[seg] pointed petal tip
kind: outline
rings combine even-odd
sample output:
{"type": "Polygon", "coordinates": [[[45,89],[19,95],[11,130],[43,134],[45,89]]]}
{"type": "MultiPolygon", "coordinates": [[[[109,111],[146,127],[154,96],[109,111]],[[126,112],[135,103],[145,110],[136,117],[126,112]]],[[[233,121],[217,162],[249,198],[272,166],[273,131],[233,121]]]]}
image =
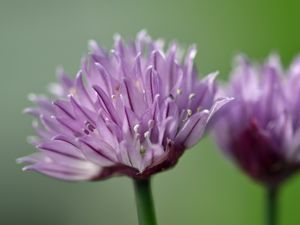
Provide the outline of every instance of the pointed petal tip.
{"type": "Polygon", "coordinates": [[[120,33],[116,32],[113,36],[113,38],[115,41],[119,41],[121,38],[121,37],[120,33]]]}
{"type": "Polygon", "coordinates": [[[270,67],[277,68],[279,67],[280,68],[282,64],[281,61],[280,55],[276,52],[271,52],[273,53],[270,53],[265,62],[265,65],[270,67]]]}
{"type": "Polygon", "coordinates": [[[140,30],[137,34],[138,36],[143,35],[149,34],[148,33],[146,28],[144,28],[140,30]]]}
{"type": "MultiPolygon", "coordinates": [[[[29,163],[31,164],[36,162],[36,160],[31,157],[33,156],[23,156],[25,157],[20,157],[15,160],[16,163],[18,164],[29,163]]],[[[26,165],[28,166],[24,166],[26,167],[33,166],[31,165],[26,165]]]]}
{"type": "Polygon", "coordinates": [[[88,39],[88,45],[89,51],[93,52],[94,50],[98,48],[98,44],[94,39],[90,39],[89,41],[88,39]]]}
{"type": "Polygon", "coordinates": [[[213,72],[212,72],[209,74],[207,75],[213,78],[214,80],[218,75],[219,77],[220,72],[221,71],[217,70],[213,72]]]}
{"type": "Polygon", "coordinates": [[[267,60],[272,59],[270,60],[275,59],[277,60],[280,59],[280,56],[278,52],[277,51],[273,51],[268,55],[267,60]]]}
{"type": "Polygon", "coordinates": [[[241,52],[240,52],[236,54],[234,58],[234,60],[248,60],[249,58],[245,53],[241,52]]]}
{"type": "Polygon", "coordinates": [[[61,96],[63,95],[64,91],[62,87],[59,83],[51,83],[47,85],[47,89],[50,93],[54,95],[61,96]]]}
{"type": "Polygon", "coordinates": [[[38,138],[35,136],[29,136],[26,138],[26,142],[30,144],[35,145],[36,142],[37,144],[38,138]]]}
{"type": "Polygon", "coordinates": [[[44,144],[37,144],[35,147],[39,149],[44,149],[44,144]]]}
{"type": "Polygon", "coordinates": [[[32,108],[27,108],[23,109],[21,113],[24,114],[30,114],[34,111],[33,110],[32,108]]]}
{"type": "Polygon", "coordinates": [[[219,97],[215,100],[215,104],[218,104],[219,106],[219,108],[218,109],[225,105],[226,104],[236,99],[233,97],[219,97]]]}
{"type": "Polygon", "coordinates": [[[76,81],[78,79],[82,79],[82,70],[81,69],[77,72],[76,77],[76,81]]]}
{"type": "Polygon", "coordinates": [[[238,65],[250,65],[250,62],[249,57],[245,54],[243,53],[239,53],[234,57],[233,62],[233,67],[234,67],[238,65]]]}
{"type": "Polygon", "coordinates": [[[121,48],[125,46],[123,46],[124,42],[123,44],[123,39],[121,35],[119,34],[121,33],[115,33],[113,36],[113,38],[115,45],[117,48],[118,49],[114,49],[118,51],[119,47],[121,47],[121,48]]]}
{"type": "Polygon", "coordinates": [[[216,83],[216,78],[219,76],[219,72],[218,70],[210,73],[201,80],[208,83],[208,85],[214,85],[215,81],[216,83]]]}
{"type": "Polygon", "coordinates": [[[188,56],[190,59],[194,59],[196,56],[197,52],[197,48],[196,44],[192,44],[189,49],[188,56]]]}
{"type": "Polygon", "coordinates": [[[27,167],[23,167],[22,170],[24,172],[28,171],[30,169],[27,167]]]}
{"type": "Polygon", "coordinates": [[[48,150],[53,146],[50,146],[54,144],[54,143],[50,141],[42,143],[40,143],[36,144],[35,147],[42,150],[48,150]]]}
{"type": "Polygon", "coordinates": [[[53,140],[61,140],[61,137],[64,135],[59,134],[54,136],[50,139],[53,140]]]}
{"type": "Polygon", "coordinates": [[[215,100],[217,101],[231,101],[235,99],[234,97],[220,97],[215,100]]]}
{"type": "Polygon", "coordinates": [[[34,102],[37,98],[37,95],[33,93],[29,93],[27,97],[29,101],[30,101],[34,102]]]}
{"type": "Polygon", "coordinates": [[[230,102],[234,100],[234,98],[232,97],[220,97],[216,99],[211,109],[209,114],[210,114],[208,118],[208,122],[210,120],[215,113],[223,107],[230,102]]]}
{"type": "Polygon", "coordinates": [[[138,40],[147,41],[151,38],[150,37],[147,30],[145,29],[143,29],[138,32],[136,37],[138,40]]]}
{"type": "Polygon", "coordinates": [[[26,166],[22,168],[23,173],[24,172],[37,170],[31,165],[27,166],[26,166]]]}
{"type": "Polygon", "coordinates": [[[153,58],[154,57],[160,57],[164,59],[166,58],[164,52],[160,49],[154,49],[151,53],[153,58]]]}
{"type": "Polygon", "coordinates": [[[14,161],[18,164],[20,164],[24,162],[24,157],[19,157],[21,158],[18,158],[14,161]]]}

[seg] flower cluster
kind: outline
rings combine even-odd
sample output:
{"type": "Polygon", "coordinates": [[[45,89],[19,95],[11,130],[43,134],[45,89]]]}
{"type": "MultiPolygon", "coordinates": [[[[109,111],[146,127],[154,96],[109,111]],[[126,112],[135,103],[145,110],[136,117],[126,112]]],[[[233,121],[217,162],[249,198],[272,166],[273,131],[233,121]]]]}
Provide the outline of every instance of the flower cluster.
{"type": "Polygon", "coordinates": [[[36,104],[36,108],[29,108],[24,110],[38,119],[33,123],[38,137],[30,139],[37,148],[39,152],[17,160],[28,164],[23,169],[36,171],[57,178],[67,180],[97,180],[109,177],[113,175],[125,175],[139,179],[146,178],[155,173],[169,168],[175,165],[184,150],[194,145],[203,135],[209,122],[219,108],[231,99],[225,98],[215,99],[216,87],[215,82],[216,72],[200,80],[193,63],[196,53],[195,47],[191,46],[184,56],[180,58],[177,44],[173,43],[165,52],[163,40],[153,40],[143,31],[137,35],[136,41],[126,44],[119,36],[115,36],[115,47],[108,52],[98,46],[94,40],[89,43],[90,53],[82,60],[82,66],[74,80],[61,70],[58,74],[59,83],[50,85],[50,89],[54,96],[50,98],[30,94],[30,99],[36,104]]]}
{"type": "Polygon", "coordinates": [[[222,109],[221,117],[215,127],[214,132],[218,144],[247,174],[263,184],[271,186],[276,185],[292,174],[300,168],[299,158],[300,146],[300,58],[297,58],[286,72],[282,68],[278,55],[271,55],[265,64],[257,66],[253,64],[245,57],[241,56],[237,58],[237,62],[230,81],[228,85],[223,87],[223,92],[236,99],[222,109]]]}

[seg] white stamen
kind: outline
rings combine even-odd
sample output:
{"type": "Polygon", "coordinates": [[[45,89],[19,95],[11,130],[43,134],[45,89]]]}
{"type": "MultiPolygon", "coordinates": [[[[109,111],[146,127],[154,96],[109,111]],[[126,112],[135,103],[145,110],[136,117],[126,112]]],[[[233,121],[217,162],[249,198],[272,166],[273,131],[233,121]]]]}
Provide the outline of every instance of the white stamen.
{"type": "Polygon", "coordinates": [[[176,92],[178,95],[182,94],[182,91],[179,87],[178,89],[177,87],[176,92]]]}
{"type": "Polygon", "coordinates": [[[150,137],[150,131],[146,131],[144,134],[144,136],[146,139],[150,137]]]}
{"type": "Polygon", "coordinates": [[[189,96],[189,98],[190,100],[194,98],[196,95],[195,93],[191,93],[189,96]]]}
{"type": "Polygon", "coordinates": [[[184,119],[183,118],[183,122],[186,122],[192,114],[193,113],[191,109],[187,109],[186,111],[186,115],[184,119]]]}
{"type": "Polygon", "coordinates": [[[138,133],[138,131],[140,126],[141,125],[137,124],[133,127],[134,132],[137,133],[138,133]]]}

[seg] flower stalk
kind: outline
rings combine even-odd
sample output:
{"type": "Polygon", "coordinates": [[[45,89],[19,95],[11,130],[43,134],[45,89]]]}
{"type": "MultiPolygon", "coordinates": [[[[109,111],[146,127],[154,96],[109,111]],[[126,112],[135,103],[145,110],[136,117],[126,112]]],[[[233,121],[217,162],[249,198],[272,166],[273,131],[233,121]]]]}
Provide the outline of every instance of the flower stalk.
{"type": "Polygon", "coordinates": [[[136,203],[138,217],[139,225],[157,225],[156,220],[154,206],[151,189],[151,180],[149,179],[134,179],[133,182],[134,182],[134,186],[136,203]]]}
{"type": "Polygon", "coordinates": [[[278,225],[278,200],[279,190],[277,186],[271,186],[267,188],[266,193],[266,225],[278,225]]]}

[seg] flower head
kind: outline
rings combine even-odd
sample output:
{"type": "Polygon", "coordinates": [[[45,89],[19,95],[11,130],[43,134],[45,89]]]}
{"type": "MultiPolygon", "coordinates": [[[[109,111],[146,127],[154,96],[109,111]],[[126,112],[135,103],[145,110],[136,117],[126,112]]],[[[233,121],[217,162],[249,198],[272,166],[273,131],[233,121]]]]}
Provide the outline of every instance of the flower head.
{"type": "Polygon", "coordinates": [[[55,95],[51,99],[41,96],[30,95],[30,99],[38,106],[24,110],[28,113],[36,117],[38,122],[33,122],[38,138],[31,138],[31,142],[37,147],[39,152],[18,160],[29,164],[23,169],[36,171],[54,177],[67,180],[98,180],[114,175],[125,175],[136,178],[146,178],[154,173],[173,167],[185,149],[197,143],[205,131],[207,124],[217,110],[229,100],[225,98],[215,99],[216,86],[214,81],[216,74],[212,74],[199,81],[193,61],[197,51],[193,45],[186,53],[183,61],[178,55],[178,46],[174,42],[165,53],[162,40],[153,41],[143,30],[137,36],[135,42],[124,43],[120,37],[116,35],[114,48],[109,52],[99,47],[95,41],[89,42],[90,52],[82,61],[82,66],[74,80],[60,70],[58,74],[59,83],[50,85],[50,91],[55,95]]]}
{"type": "Polygon", "coordinates": [[[222,118],[218,120],[214,128],[214,133],[219,146],[250,176],[256,180],[266,185],[275,185],[279,183],[299,169],[300,163],[299,159],[300,145],[300,57],[295,60],[287,71],[283,71],[278,55],[271,55],[268,59],[265,64],[257,66],[248,61],[245,57],[238,57],[229,85],[223,88],[224,92],[236,99],[221,110],[222,118]]]}

